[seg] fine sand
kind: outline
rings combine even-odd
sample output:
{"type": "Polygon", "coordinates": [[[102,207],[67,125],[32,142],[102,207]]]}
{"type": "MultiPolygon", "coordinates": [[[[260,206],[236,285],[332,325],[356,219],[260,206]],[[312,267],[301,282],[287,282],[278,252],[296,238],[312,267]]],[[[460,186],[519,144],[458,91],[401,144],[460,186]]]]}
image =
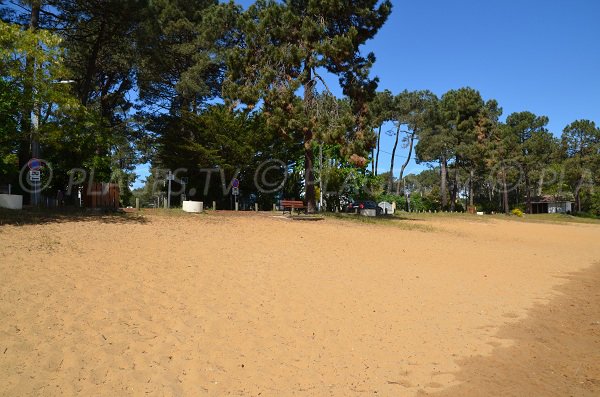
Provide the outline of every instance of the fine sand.
{"type": "Polygon", "coordinates": [[[0,396],[52,396],[56,395],[253,396],[600,396],[600,225],[535,223],[493,219],[437,217],[374,224],[332,219],[316,222],[293,221],[268,214],[143,215],[46,219],[38,224],[0,225],[0,396]]]}

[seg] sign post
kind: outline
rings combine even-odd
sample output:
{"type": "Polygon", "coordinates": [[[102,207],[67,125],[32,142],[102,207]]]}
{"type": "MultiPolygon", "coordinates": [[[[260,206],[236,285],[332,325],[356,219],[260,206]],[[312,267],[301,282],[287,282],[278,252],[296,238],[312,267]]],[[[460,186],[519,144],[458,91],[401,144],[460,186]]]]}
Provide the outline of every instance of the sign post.
{"type": "Polygon", "coordinates": [[[29,171],[29,178],[31,182],[40,182],[41,180],[41,171],[37,170],[33,170],[29,171]]]}
{"type": "Polygon", "coordinates": [[[42,162],[36,158],[31,158],[28,163],[29,170],[29,179],[33,186],[33,189],[31,197],[32,199],[31,205],[38,206],[40,203],[40,190],[41,174],[42,162]]]}
{"type": "Polygon", "coordinates": [[[234,178],[232,182],[232,194],[235,198],[235,211],[238,211],[239,207],[238,201],[239,191],[239,185],[240,183],[238,179],[236,178],[234,178]]]}
{"type": "Polygon", "coordinates": [[[168,187],[167,204],[166,208],[170,209],[171,199],[171,183],[174,178],[173,172],[169,170],[168,173],[167,177],[168,181],[168,187]]]}
{"type": "Polygon", "coordinates": [[[189,182],[189,181],[188,177],[182,177],[180,180],[180,184],[181,182],[183,192],[181,197],[182,201],[182,202],[187,200],[186,191],[186,187],[189,182]]]}

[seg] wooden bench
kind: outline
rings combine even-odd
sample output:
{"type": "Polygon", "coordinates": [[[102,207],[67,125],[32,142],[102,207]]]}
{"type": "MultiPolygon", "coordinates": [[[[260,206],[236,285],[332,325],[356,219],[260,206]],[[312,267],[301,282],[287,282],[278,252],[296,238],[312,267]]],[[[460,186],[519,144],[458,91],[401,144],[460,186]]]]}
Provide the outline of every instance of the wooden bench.
{"type": "Polygon", "coordinates": [[[302,201],[288,200],[282,200],[280,205],[283,209],[283,214],[285,214],[287,210],[291,216],[294,209],[295,209],[299,214],[301,210],[306,210],[306,208],[303,202],[302,201]]]}

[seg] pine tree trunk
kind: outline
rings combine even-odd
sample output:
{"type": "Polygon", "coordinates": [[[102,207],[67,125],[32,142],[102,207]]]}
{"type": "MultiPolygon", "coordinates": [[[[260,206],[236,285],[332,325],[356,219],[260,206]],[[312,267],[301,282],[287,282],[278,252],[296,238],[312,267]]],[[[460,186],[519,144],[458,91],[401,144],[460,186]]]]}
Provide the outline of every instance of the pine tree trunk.
{"type": "Polygon", "coordinates": [[[544,180],[545,175],[545,171],[543,169],[540,175],[540,179],[538,183],[537,196],[541,196],[542,195],[544,180]]]}
{"type": "Polygon", "coordinates": [[[406,168],[411,159],[412,154],[415,135],[413,131],[409,136],[409,150],[408,155],[406,160],[402,165],[396,189],[396,195],[400,195],[400,184],[403,180],[403,175],[406,168]]]}
{"type": "Polygon", "coordinates": [[[393,148],[391,157],[390,172],[388,184],[387,193],[390,194],[392,193],[393,185],[393,175],[395,156],[396,151],[398,143],[400,131],[400,125],[399,125],[396,132],[395,142],[393,148]]]}
{"type": "Polygon", "coordinates": [[[440,162],[441,172],[440,192],[441,198],[441,206],[444,211],[447,207],[447,189],[446,191],[447,185],[447,161],[445,157],[443,157],[440,162]]]}
{"type": "Polygon", "coordinates": [[[455,211],[456,206],[456,202],[458,190],[459,181],[458,178],[458,158],[455,165],[453,183],[451,193],[450,211],[455,211]]]}
{"type": "Polygon", "coordinates": [[[526,199],[526,213],[531,215],[532,211],[531,195],[530,186],[530,182],[529,175],[527,171],[525,171],[525,179],[526,199]]]}
{"type": "Polygon", "coordinates": [[[374,176],[375,174],[375,148],[372,149],[371,158],[372,158],[371,165],[371,171],[374,176]]]}
{"type": "Polygon", "coordinates": [[[377,177],[378,173],[378,166],[380,150],[380,143],[382,126],[380,125],[379,127],[377,140],[377,144],[375,160],[375,169],[374,173],[377,177]]]}
{"type": "Polygon", "coordinates": [[[469,187],[469,204],[470,206],[474,206],[474,188],[473,184],[474,174],[474,170],[470,170],[469,187]]]}
{"type": "Polygon", "coordinates": [[[316,194],[315,190],[314,167],[314,155],[312,147],[312,132],[306,132],[305,136],[305,196],[306,204],[308,213],[316,213],[316,194]]]}
{"type": "Polygon", "coordinates": [[[503,166],[502,170],[502,174],[503,192],[503,197],[504,211],[506,215],[509,215],[509,200],[507,184],[506,177],[506,171],[503,166]]]}
{"type": "MultiPolygon", "coordinates": [[[[307,210],[308,213],[316,213],[316,197],[314,171],[314,155],[312,146],[313,132],[307,125],[304,132],[304,146],[305,168],[305,173],[304,177],[305,181],[305,198],[307,210]]],[[[309,69],[307,81],[304,85],[304,102],[306,110],[310,108],[313,97],[313,84],[312,75],[309,69]]]]}

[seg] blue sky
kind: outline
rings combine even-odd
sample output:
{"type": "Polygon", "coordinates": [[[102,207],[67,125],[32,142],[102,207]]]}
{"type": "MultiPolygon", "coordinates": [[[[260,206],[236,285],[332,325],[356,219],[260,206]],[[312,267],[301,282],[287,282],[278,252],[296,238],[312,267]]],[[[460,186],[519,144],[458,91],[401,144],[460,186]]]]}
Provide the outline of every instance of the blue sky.
{"type": "MultiPolygon", "coordinates": [[[[364,52],[373,51],[378,59],[372,71],[380,80],[379,90],[388,89],[394,93],[404,90],[428,89],[441,96],[446,91],[466,86],[477,88],[485,99],[496,98],[504,110],[504,117],[513,112],[526,110],[550,117],[549,129],[558,136],[565,126],[576,119],[585,118],[600,122],[600,1],[592,0],[513,0],[493,1],[471,0],[393,0],[393,13],[375,38],[364,46],[364,52]]],[[[394,138],[383,134],[379,171],[384,172],[389,167],[390,155],[394,138]]],[[[406,172],[416,172],[423,168],[412,161],[406,172]]],[[[396,163],[402,162],[407,150],[400,149],[396,163]]],[[[253,1],[241,0],[240,4],[247,7],[253,1]]]]}
{"type": "MultiPolygon", "coordinates": [[[[365,48],[375,53],[378,58],[372,72],[380,78],[380,89],[386,88],[395,93],[404,90],[429,89],[439,95],[451,89],[468,86],[478,89],[485,99],[495,98],[504,109],[504,117],[513,112],[527,110],[550,118],[549,129],[558,136],[567,124],[579,118],[588,118],[600,123],[600,22],[600,2],[593,0],[520,0],[489,1],[473,0],[417,0],[411,1],[393,1],[394,8],[389,20],[376,37],[365,48]]],[[[391,152],[392,138],[385,136],[384,150],[391,152]]],[[[383,164],[389,163],[390,156],[383,154],[383,164]]],[[[410,168],[418,170],[413,161],[410,168]]]]}

